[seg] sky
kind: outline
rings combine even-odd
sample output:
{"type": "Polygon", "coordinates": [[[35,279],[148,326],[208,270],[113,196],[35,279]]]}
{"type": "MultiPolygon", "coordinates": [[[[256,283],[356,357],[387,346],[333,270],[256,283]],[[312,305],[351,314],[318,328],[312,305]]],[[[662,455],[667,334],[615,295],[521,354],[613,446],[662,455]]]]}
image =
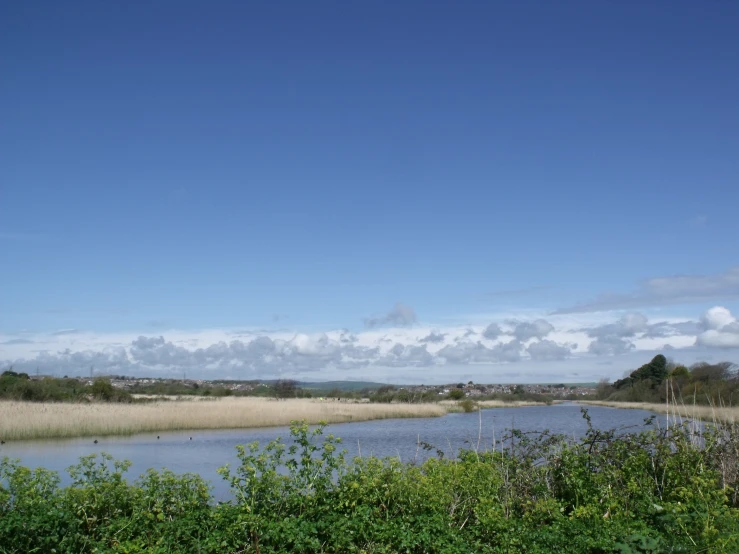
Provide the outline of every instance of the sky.
{"type": "Polygon", "coordinates": [[[73,1],[4,2],[0,10],[0,366],[53,375],[115,374],[239,379],[366,380],[400,383],[489,382],[579,382],[619,378],[661,352],[677,362],[739,360],[739,24],[739,3],[726,1],[316,2],[73,1]]]}

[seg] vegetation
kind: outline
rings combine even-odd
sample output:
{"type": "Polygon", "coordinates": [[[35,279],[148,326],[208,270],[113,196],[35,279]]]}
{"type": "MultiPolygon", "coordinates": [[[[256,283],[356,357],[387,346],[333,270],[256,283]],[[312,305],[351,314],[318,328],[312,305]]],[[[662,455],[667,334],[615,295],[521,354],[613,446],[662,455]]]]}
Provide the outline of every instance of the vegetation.
{"type": "Polygon", "coordinates": [[[478,410],[479,408],[477,404],[473,400],[469,399],[465,399],[459,402],[459,406],[462,410],[462,411],[466,413],[470,413],[478,410]]]}
{"type": "Polygon", "coordinates": [[[568,395],[557,397],[550,394],[542,394],[527,392],[522,386],[517,386],[511,394],[497,393],[476,397],[481,400],[495,401],[507,403],[511,403],[544,404],[551,404],[556,400],[579,400],[583,397],[572,395],[568,395]]]}
{"type": "Polygon", "coordinates": [[[450,391],[447,396],[450,400],[459,400],[464,399],[465,395],[463,390],[459,388],[455,388],[450,391]]]}
{"type": "Polygon", "coordinates": [[[727,407],[729,406],[718,407],[709,405],[685,404],[678,404],[674,401],[669,403],[626,402],[604,401],[582,401],[585,404],[627,409],[640,409],[665,414],[669,417],[664,419],[671,424],[686,421],[701,421],[720,422],[728,424],[739,423],[739,406],[727,407]]]}
{"type": "Polygon", "coordinates": [[[93,381],[81,378],[30,377],[24,373],[16,373],[11,369],[0,374],[0,399],[46,402],[146,402],[168,398],[252,397],[286,399],[303,398],[327,398],[344,401],[367,400],[373,403],[433,403],[446,400],[462,400],[472,391],[476,400],[502,402],[517,404],[522,402],[550,404],[555,399],[582,400],[582,394],[563,394],[564,390],[577,387],[561,385],[542,387],[540,392],[530,392],[520,385],[510,392],[493,392],[484,385],[458,383],[450,391],[441,386],[435,387],[416,386],[407,387],[361,382],[302,383],[287,379],[263,382],[255,381],[233,381],[225,380],[207,381],[164,379],[138,379],[116,375],[97,378],[93,381]]]}
{"type": "Polygon", "coordinates": [[[437,393],[431,390],[422,392],[411,391],[404,388],[399,389],[391,385],[383,385],[373,391],[367,391],[369,400],[374,403],[416,403],[433,402],[438,401],[439,398],[437,393]]]}
{"type": "Polygon", "coordinates": [[[616,381],[610,386],[607,381],[601,382],[596,391],[596,397],[600,400],[616,401],[665,403],[669,399],[676,398],[679,404],[699,404],[717,406],[739,406],[739,377],[736,366],[728,362],[713,364],[703,362],[695,364],[689,368],[668,362],[664,355],[659,354],[648,363],[633,371],[626,377],[616,381]]]}
{"type": "Polygon", "coordinates": [[[0,438],[7,440],[81,437],[97,437],[107,435],[127,435],[136,433],[180,430],[246,428],[288,425],[292,420],[305,419],[311,423],[322,421],[333,423],[393,418],[442,416],[448,412],[444,407],[436,404],[378,404],[301,399],[277,400],[268,398],[227,397],[223,398],[201,398],[184,400],[154,401],[130,404],[93,402],[79,403],[38,403],[11,401],[0,401],[0,438]]]}
{"type": "MultiPolygon", "coordinates": [[[[449,391],[441,394],[434,389],[420,390],[400,388],[390,385],[384,385],[371,392],[367,393],[371,403],[417,403],[442,402],[449,400],[459,401],[467,397],[462,382],[449,391]]],[[[556,397],[550,394],[539,394],[526,391],[522,386],[518,386],[510,393],[475,394],[474,400],[489,403],[486,407],[510,405],[518,405],[522,403],[533,404],[551,404],[556,398],[565,399],[580,399],[581,397],[571,396],[556,397]]],[[[485,387],[481,385],[477,385],[478,390],[485,387]]],[[[347,396],[345,392],[343,397],[347,396]]]]}
{"type": "Polygon", "coordinates": [[[30,470],[6,459],[0,462],[0,550],[4,554],[34,552],[79,553],[274,553],[278,552],[451,553],[633,553],[692,552],[730,553],[739,551],[739,511],[737,495],[737,431],[730,428],[709,428],[699,437],[686,427],[628,433],[592,429],[578,443],[546,432],[532,436],[515,430],[490,452],[462,451],[455,460],[438,457],[415,463],[402,463],[395,459],[364,458],[347,461],[333,435],[322,439],[323,425],[311,431],[305,423],[294,423],[290,445],[278,439],[261,448],[256,444],[238,447],[239,465],[218,471],[232,485],[233,501],[215,504],[207,483],[197,476],[150,470],[131,485],[124,478],[128,464],[103,455],[85,457],[69,470],[73,484],[60,488],[57,474],[41,469],[30,470]]]}
{"type": "Polygon", "coordinates": [[[279,399],[296,398],[311,398],[312,396],[311,392],[299,387],[297,382],[293,380],[278,380],[271,386],[275,397],[279,399]]]}
{"type": "Polygon", "coordinates": [[[92,401],[129,403],[133,401],[132,395],[126,391],[114,388],[109,380],[101,378],[96,379],[90,384],[85,384],[76,379],[64,378],[60,379],[48,377],[38,380],[33,380],[25,373],[17,373],[11,370],[7,370],[0,374],[0,399],[40,402],[60,402],[64,401],[87,402],[92,401]]]}

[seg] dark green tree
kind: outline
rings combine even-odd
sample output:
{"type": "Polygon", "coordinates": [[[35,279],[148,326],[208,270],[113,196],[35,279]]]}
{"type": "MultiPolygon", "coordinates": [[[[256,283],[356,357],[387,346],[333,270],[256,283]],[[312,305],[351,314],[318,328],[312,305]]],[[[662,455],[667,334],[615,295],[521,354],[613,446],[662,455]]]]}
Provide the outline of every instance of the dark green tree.
{"type": "Polygon", "coordinates": [[[276,382],[274,386],[274,391],[276,398],[292,398],[296,397],[297,393],[297,383],[292,380],[283,379],[276,382]]]}

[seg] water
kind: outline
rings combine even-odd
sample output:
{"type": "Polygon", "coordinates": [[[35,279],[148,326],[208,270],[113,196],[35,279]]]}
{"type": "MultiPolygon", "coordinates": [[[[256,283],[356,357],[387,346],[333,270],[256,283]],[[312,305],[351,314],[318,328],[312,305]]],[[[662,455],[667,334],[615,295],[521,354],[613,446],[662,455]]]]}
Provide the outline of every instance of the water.
{"type": "MultiPolygon", "coordinates": [[[[133,461],[128,477],[138,476],[150,468],[167,468],[177,473],[195,472],[213,483],[216,500],[228,498],[228,486],[215,471],[226,463],[237,464],[235,445],[258,441],[263,445],[280,435],[286,442],[289,438],[289,427],[274,427],[263,429],[189,431],[157,434],[144,434],[127,437],[101,437],[96,445],[91,438],[53,441],[22,441],[0,445],[0,457],[7,456],[20,459],[22,464],[29,467],[42,467],[60,472],[64,483],[69,483],[66,468],[78,462],[81,456],[107,451],[115,458],[133,461]]],[[[393,456],[408,461],[428,455],[418,444],[419,440],[431,444],[449,456],[464,448],[476,447],[479,439],[480,449],[491,449],[494,439],[499,441],[506,430],[514,427],[523,431],[549,431],[577,437],[583,436],[587,428],[577,404],[560,404],[549,406],[486,409],[481,412],[482,426],[478,413],[452,414],[437,418],[383,420],[330,425],[325,432],[343,438],[342,446],[350,457],[358,455],[393,456]]],[[[617,409],[592,406],[588,408],[594,427],[609,429],[625,426],[643,426],[644,419],[654,414],[643,410],[617,409]]],[[[660,422],[665,416],[658,416],[660,422]]]]}

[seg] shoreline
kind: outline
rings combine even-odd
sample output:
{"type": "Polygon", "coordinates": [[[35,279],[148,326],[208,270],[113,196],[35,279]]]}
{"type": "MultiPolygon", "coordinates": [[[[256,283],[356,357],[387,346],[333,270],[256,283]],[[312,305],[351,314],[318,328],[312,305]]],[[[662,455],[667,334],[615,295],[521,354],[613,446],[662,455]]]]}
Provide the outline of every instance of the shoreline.
{"type": "Polygon", "coordinates": [[[638,402],[593,401],[583,400],[577,402],[587,406],[597,406],[614,408],[619,409],[639,409],[648,411],[663,415],[675,416],[676,420],[685,419],[720,422],[727,424],[735,424],[739,422],[739,407],[717,407],[702,405],[684,405],[638,402]]]}

